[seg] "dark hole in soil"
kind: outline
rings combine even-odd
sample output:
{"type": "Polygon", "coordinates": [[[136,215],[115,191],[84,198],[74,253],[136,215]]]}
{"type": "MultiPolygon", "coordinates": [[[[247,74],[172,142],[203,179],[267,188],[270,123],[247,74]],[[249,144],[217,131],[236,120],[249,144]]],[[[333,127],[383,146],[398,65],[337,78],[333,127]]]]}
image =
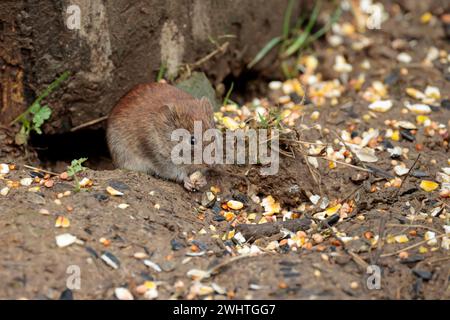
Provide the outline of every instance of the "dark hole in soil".
{"type": "Polygon", "coordinates": [[[272,79],[265,78],[261,73],[256,71],[252,70],[245,69],[242,73],[236,76],[231,73],[223,79],[223,83],[225,87],[224,97],[230,88],[233,83],[233,89],[230,98],[233,101],[241,105],[251,100],[256,97],[261,97],[266,96],[268,90],[267,85],[272,79]]]}
{"type": "Polygon", "coordinates": [[[31,147],[35,150],[42,165],[56,172],[63,172],[73,159],[88,158],[84,165],[95,170],[108,170],[113,169],[113,165],[106,142],[106,133],[104,129],[88,129],[81,130],[71,133],[48,135],[39,135],[35,134],[31,136],[30,143],[31,147]]]}

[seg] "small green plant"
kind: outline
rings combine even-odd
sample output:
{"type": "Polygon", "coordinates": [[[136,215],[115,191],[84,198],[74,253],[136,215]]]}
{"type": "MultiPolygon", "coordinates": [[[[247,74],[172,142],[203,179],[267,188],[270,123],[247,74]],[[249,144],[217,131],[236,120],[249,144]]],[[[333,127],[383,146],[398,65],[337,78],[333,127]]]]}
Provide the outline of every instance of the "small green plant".
{"type": "MultiPolygon", "coordinates": [[[[283,60],[295,54],[299,54],[316,40],[325,34],[331,27],[341,16],[341,9],[339,4],[330,19],[321,29],[313,33],[313,29],[316,24],[318,16],[320,12],[322,1],[320,0],[316,1],[312,12],[308,20],[307,20],[305,15],[300,16],[293,27],[291,29],[292,13],[296,0],[290,0],[286,9],[283,24],[282,35],[271,39],[258,53],[252,61],[248,64],[248,68],[251,68],[259,62],[273,49],[279,45],[279,58],[283,60]]],[[[290,74],[286,74],[288,70],[287,65],[282,62],[282,69],[286,77],[293,76],[290,74]]]]}
{"type": "Polygon", "coordinates": [[[163,62],[161,62],[160,68],[157,75],[156,82],[158,82],[162,80],[165,76],[167,71],[167,63],[163,62]]]}
{"type": "Polygon", "coordinates": [[[272,109],[267,116],[261,115],[263,114],[258,113],[259,123],[259,127],[264,129],[268,129],[273,128],[282,129],[281,126],[281,122],[283,119],[283,115],[278,111],[280,110],[272,109]]]}
{"type": "Polygon", "coordinates": [[[223,101],[223,105],[225,106],[226,105],[230,102],[235,104],[230,98],[232,92],[234,88],[234,82],[232,82],[228,91],[227,92],[225,97],[223,101]]]}
{"type": "Polygon", "coordinates": [[[87,168],[82,166],[82,164],[88,159],[86,158],[81,158],[77,160],[72,160],[71,165],[67,167],[67,173],[69,177],[73,177],[75,181],[76,184],[75,191],[80,191],[80,186],[79,181],[77,177],[77,173],[87,170],[85,169],[87,168]]]}
{"type": "Polygon", "coordinates": [[[69,72],[65,72],[58,78],[48,86],[44,92],[36,99],[26,111],[19,115],[16,119],[11,122],[11,126],[19,121],[21,123],[21,127],[15,138],[16,144],[21,145],[26,145],[28,141],[31,132],[33,131],[38,134],[42,133],[41,127],[43,123],[51,117],[52,111],[48,105],[41,106],[42,101],[56,89],[63,82],[69,78],[70,74],[69,72]]]}

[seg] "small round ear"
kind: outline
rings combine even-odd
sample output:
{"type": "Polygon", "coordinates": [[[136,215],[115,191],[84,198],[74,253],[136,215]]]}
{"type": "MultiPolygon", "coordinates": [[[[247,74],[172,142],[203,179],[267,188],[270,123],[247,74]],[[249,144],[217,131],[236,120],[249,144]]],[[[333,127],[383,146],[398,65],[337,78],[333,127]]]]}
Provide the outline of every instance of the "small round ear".
{"type": "Polygon", "coordinates": [[[175,109],[175,105],[173,104],[163,104],[159,109],[159,113],[160,113],[166,117],[168,119],[174,118],[174,116],[176,113],[175,109]]]}
{"type": "Polygon", "coordinates": [[[213,110],[213,109],[212,105],[210,101],[207,97],[203,96],[200,100],[200,104],[204,110],[208,112],[212,112],[213,110]]]}

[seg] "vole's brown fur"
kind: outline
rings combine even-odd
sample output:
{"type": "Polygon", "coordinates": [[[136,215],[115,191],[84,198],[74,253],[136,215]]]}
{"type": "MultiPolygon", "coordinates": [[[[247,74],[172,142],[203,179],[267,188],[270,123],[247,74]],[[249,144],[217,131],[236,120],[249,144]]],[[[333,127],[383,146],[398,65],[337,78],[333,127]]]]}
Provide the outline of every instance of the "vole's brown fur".
{"type": "Polygon", "coordinates": [[[109,115],[107,130],[107,138],[110,151],[114,162],[117,167],[130,170],[146,172],[167,179],[184,183],[193,172],[204,169],[205,165],[175,165],[171,160],[171,149],[179,142],[171,141],[171,133],[176,129],[183,128],[194,134],[194,121],[202,121],[203,131],[214,127],[213,111],[210,102],[205,98],[197,99],[185,92],[169,84],[157,83],[149,83],[136,86],[118,102],[109,115]]]}

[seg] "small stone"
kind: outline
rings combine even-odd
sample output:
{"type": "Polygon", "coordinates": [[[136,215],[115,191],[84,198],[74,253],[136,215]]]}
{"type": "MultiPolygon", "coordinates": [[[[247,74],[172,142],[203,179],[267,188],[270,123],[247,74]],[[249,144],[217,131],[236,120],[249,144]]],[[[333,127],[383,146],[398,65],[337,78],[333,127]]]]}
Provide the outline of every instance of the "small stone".
{"type": "Polygon", "coordinates": [[[126,184],[120,181],[114,180],[110,180],[109,182],[108,180],[108,185],[115,189],[120,191],[124,191],[129,190],[129,186],[126,184]]]}
{"type": "Polygon", "coordinates": [[[436,233],[431,231],[427,231],[425,234],[425,240],[427,240],[427,244],[431,246],[435,246],[437,244],[436,233]]]}
{"type": "Polygon", "coordinates": [[[179,241],[175,239],[172,239],[171,242],[171,246],[172,250],[177,251],[182,249],[186,246],[184,244],[179,241]]]}
{"type": "Polygon", "coordinates": [[[154,289],[147,290],[144,294],[144,298],[148,300],[152,300],[157,298],[158,296],[158,292],[156,288],[152,288],[154,289]]]}
{"type": "Polygon", "coordinates": [[[120,300],[134,300],[134,298],[130,291],[128,289],[120,287],[115,289],[115,296],[120,300]]]}
{"type": "Polygon", "coordinates": [[[101,202],[104,202],[110,199],[109,198],[107,195],[101,193],[97,193],[93,195],[95,199],[96,199],[101,202]]]}
{"type": "Polygon", "coordinates": [[[441,102],[441,107],[446,108],[444,109],[450,110],[450,100],[448,99],[443,99],[441,102]]]}
{"type": "Polygon", "coordinates": [[[280,90],[282,87],[283,83],[280,81],[273,81],[269,82],[269,88],[272,90],[280,90]]]}
{"type": "Polygon", "coordinates": [[[323,242],[323,240],[324,240],[322,235],[317,233],[315,234],[313,234],[312,237],[313,241],[317,244],[319,244],[323,242]]]}
{"type": "Polygon", "coordinates": [[[33,180],[33,178],[31,178],[27,177],[29,178],[24,178],[20,180],[20,184],[23,186],[30,186],[32,184],[33,180]]]}
{"type": "Polygon", "coordinates": [[[402,176],[405,175],[409,172],[409,168],[403,167],[405,166],[398,165],[394,167],[394,171],[398,176],[402,176]]]}
{"type": "Polygon", "coordinates": [[[3,163],[1,163],[0,166],[0,174],[8,174],[10,171],[10,169],[8,165],[3,163]]]}
{"type": "Polygon", "coordinates": [[[64,233],[66,234],[62,234],[55,237],[56,239],[57,246],[61,248],[64,247],[68,246],[76,242],[78,238],[68,233],[64,233]]]}
{"type": "Polygon", "coordinates": [[[176,264],[174,262],[170,261],[166,261],[164,262],[160,265],[161,269],[165,272],[170,272],[174,270],[175,270],[176,266],[176,264]]]}
{"type": "Polygon", "coordinates": [[[5,196],[7,196],[10,190],[10,189],[9,187],[5,187],[0,190],[0,195],[5,196]]]}
{"type": "Polygon", "coordinates": [[[422,279],[427,281],[432,279],[432,273],[428,271],[423,270],[413,269],[413,274],[422,279]]]}
{"type": "Polygon", "coordinates": [[[209,191],[204,193],[203,192],[201,203],[204,207],[209,208],[213,206],[215,202],[215,196],[213,192],[209,191]]]}
{"type": "Polygon", "coordinates": [[[50,215],[50,214],[49,210],[42,208],[44,209],[40,209],[39,212],[39,214],[46,215],[50,215]]]}
{"type": "Polygon", "coordinates": [[[404,52],[400,53],[397,57],[397,61],[408,64],[412,61],[412,57],[408,54],[404,52]]]}

